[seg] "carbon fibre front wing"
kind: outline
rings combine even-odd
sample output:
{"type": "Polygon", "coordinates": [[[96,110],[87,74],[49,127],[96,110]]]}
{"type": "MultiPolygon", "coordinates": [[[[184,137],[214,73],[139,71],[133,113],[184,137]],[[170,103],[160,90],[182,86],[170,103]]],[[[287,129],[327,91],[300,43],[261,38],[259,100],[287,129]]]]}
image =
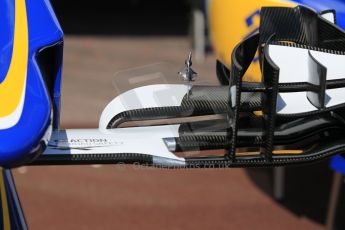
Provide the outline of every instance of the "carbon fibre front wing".
{"type": "Polygon", "coordinates": [[[36,165],[49,164],[88,164],[93,163],[112,164],[116,163],[141,164],[157,166],[198,168],[203,167],[232,167],[273,166],[312,162],[324,159],[332,155],[345,153],[345,67],[345,33],[334,24],[328,14],[333,12],[318,14],[307,8],[299,6],[294,8],[276,7],[262,8],[259,33],[245,39],[232,52],[232,67],[228,68],[218,63],[218,78],[225,82],[229,82],[229,86],[195,86],[191,87],[184,85],[153,85],[136,88],[119,95],[106,107],[101,117],[99,129],[83,129],[54,131],[44,153],[30,164],[36,165]],[[243,82],[243,77],[258,51],[263,79],[259,82],[243,82]],[[149,120],[164,120],[163,124],[152,126],[118,128],[125,123],[135,121],[140,123],[149,120]],[[192,119],[182,123],[170,124],[165,119],[187,118],[192,119]],[[202,116],[218,115],[213,119],[196,120],[202,116]],[[217,149],[217,153],[208,151],[217,149]]]}

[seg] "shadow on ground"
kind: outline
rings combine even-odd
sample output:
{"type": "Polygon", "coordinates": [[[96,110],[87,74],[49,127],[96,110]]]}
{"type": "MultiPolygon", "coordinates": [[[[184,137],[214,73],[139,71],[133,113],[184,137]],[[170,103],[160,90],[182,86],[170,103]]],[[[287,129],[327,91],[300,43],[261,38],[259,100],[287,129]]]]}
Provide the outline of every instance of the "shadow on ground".
{"type": "Polygon", "coordinates": [[[105,36],[114,35],[121,35],[125,36],[132,35],[134,36],[139,35],[143,36],[160,35],[184,35],[188,34],[189,21],[190,15],[190,5],[187,0],[166,1],[152,0],[148,1],[140,0],[112,1],[80,1],[58,0],[51,0],[60,22],[66,34],[81,35],[101,35],[105,36]]]}
{"type": "MultiPolygon", "coordinates": [[[[305,217],[313,220],[321,224],[325,223],[330,193],[331,186],[333,178],[333,174],[329,167],[329,161],[324,161],[316,164],[288,167],[285,168],[286,178],[285,198],[281,201],[277,202],[283,207],[289,210],[300,217],[305,217]]],[[[263,191],[273,198],[273,169],[248,169],[247,173],[253,182],[263,191]]],[[[341,193],[338,204],[336,222],[338,229],[343,229],[345,226],[345,218],[342,217],[345,210],[345,195],[341,193]]]]}

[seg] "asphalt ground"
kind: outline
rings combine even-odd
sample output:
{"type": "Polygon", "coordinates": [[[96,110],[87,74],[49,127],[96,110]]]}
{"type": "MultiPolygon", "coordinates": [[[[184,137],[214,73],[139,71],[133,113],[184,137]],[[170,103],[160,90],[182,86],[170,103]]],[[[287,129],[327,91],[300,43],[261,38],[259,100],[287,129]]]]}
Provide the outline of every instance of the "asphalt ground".
{"type": "MultiPolygon", "coordinates": [[[[272,197],[272,171],[268,169],[245,170],[245,169],[170,170],[119,165],[115,166],[74,166],[24,167],[14,170],[16,182],[30,229],[175,229],[322,229],[327,205],[331,174],[326,163],[318,165],[288,169],[286,202],[277,202],[272,197]]],[[[184,36],[138,37],[103,37],[67,36],[65,42],[64,68],[62,94],[61,123],[63,128],[74,128],[97,127],[99,117],[103,108],[117,93],[114,89],[114,76],[120,70],[162,62],[172,63],[176,68],[181,67],[190,48],[189,40],[184,36]]],[[[215,73],[215,57],[209,54],[204,63],[194,63],[194,68],[200,74],[197,82],[217,84],[215,73]]]]}

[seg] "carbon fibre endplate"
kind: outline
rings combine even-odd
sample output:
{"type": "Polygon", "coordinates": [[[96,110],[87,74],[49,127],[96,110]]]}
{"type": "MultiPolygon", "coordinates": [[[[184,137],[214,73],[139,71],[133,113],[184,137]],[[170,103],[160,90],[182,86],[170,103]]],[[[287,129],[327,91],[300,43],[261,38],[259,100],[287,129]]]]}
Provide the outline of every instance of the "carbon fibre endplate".
{"type": "MultiPolygon", "coordinates": [[[[345,53],[345,33],[334,24],[326,20],[322,16],[307,8],[300,6],[294,8],[276,7],[262,7],[259,32],[241,42],[234,50],[232,54],[232,64],[230,72],[230,91],[228,116],[230,125],[229,132],[230,143],[227,154],[223,157],[218,159],[189,159],[189,164],[201,164],[205,161],[209,164],[223,164],[242,167],[251,166],[271,166],[310,162],[322,159],[335,154],[343,153],[345,145],[343,110],[345,103],[343,99],[345,94],[344,86],[345,74],[344,69],[340,67],[345,53]],[[329,130],[324,132],[320,127],[318,136],[308,144],[308,138],[300,145],[296,143],[282,144],[276,135],[278,126],[277,121],[285,117],[290,118],[319,119],[328,113],[340,120],[335,133],[329,130]],[[248,112],[248,108],[243,110],[241,101],[244,94],[249,92],[259,94],[261,109],[253,108],[252,112],[259,110],[263,113],[259,116],[262,123],[261,130],[261,143],[248,154],[241,154],[243,136],[239,135],[239,131],[244,129],[242,120],[246,117],[242,112],[248,112]],[[258,51],[262,75],[262,81],[257,83],[243,82],[243,77],[255,56],[258,51]],[[298,77],[300,72],[304,73],[298,77]]],[[[227,74],[222,68],[222,73],[227,74]]]]}

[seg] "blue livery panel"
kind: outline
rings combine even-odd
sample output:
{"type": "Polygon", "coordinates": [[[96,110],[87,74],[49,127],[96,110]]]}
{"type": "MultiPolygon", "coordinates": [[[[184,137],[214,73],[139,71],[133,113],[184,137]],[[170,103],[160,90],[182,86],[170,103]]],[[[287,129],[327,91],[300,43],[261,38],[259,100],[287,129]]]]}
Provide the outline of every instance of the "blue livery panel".
{"type": "Polygon", "coordinates": [[[49,137],[54,118],[53,113],[58,114],[60,92],[61,66],[62,52],[56,52],[50,55],[55,55],[55,63],[51,63],[42,61],[45,57],[39,54],[46,52],[43,50],[56,46],[62,47],[63,33],[55,16],[49,0],[0,0],[0,29],[1,33],[0,40],[0,166],[5,166],[9,167],[15,165],[20,164],[36,155],[42,148],[49,137]],[[55,72],[55,76],[47,75],[47,71],[43,71],[50,66],[58,65],[55,72]],[[52,84],[50,93],[47,85],[52,79],[47,78],[53,78],[52,84]],[[42,62],[46,65],[42,67],[42,62]]]}

